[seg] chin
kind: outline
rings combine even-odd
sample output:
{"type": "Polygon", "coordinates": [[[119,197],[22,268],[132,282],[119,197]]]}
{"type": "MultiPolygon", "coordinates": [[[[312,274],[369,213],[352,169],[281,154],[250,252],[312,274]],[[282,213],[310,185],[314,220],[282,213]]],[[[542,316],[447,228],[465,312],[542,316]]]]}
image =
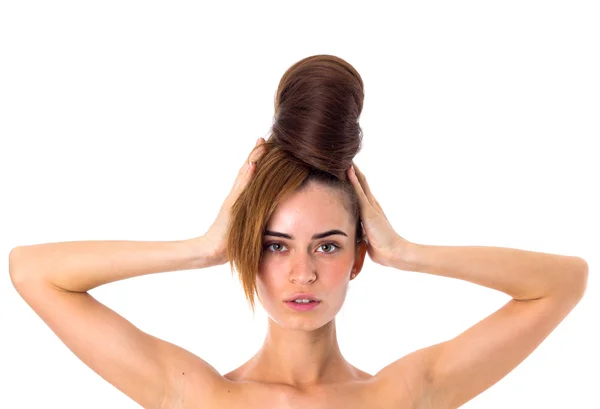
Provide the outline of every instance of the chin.
{"type": "Polygon", "coordinates": [[[332,315],[330,310],[326,309],[326,304],[322,304],[313,311],[295,311],[282,302],[282,307],[274,311],[273,309],[267,310],[270,319],[282,327],[290,329],[308,331],[313,331],[322,327],[332,321],[337,313],[332,315]]]}

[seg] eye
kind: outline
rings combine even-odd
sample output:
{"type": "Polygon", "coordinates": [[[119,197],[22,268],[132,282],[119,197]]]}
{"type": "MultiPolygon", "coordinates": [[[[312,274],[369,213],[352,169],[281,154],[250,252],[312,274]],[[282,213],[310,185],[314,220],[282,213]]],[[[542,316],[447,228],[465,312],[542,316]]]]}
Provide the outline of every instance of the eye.
{"type": "MultiPolygon", "coordinates": [[[[282,243],[276,242],[271,242],[273,243],[268,243],[263,246],[263,249],[275,253],[282,252],[282,249],[285,249],[285,247],[282,243]]],[[[324,243],[319,246],[320,250],[321,249],[325,248],[325,251],[321,251],[322,253],[329,254],[335,253],[335,250],[339,250],[341,247],[334,243],[324,243]]]]}
{"type": "MultiPolygon", "coordinates": [[[[268,249],[274,246],[284,247],[281,243],[277,242],[271,242],[273,243],[269,243],[263,246],[263,249],[268,249]]],[[[271,250],[269,251],[276,252],[282,252],[279,250],[271,250]]]]}
{"type": "Polygon", "coordinates": [[[323,248],[325,246],[333,250],[329,251],[324,251],[322,252],[328,254],[330,253],[334,253],[334,249],[339,249],[340,247],[333,243],[324,243],[319,246],[321,248],[323,248]]]}

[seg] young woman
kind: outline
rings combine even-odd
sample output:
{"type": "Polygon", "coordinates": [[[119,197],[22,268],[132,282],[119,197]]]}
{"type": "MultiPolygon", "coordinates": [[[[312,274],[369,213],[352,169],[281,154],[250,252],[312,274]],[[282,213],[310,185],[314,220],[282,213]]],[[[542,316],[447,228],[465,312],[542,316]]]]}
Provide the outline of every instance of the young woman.
{"type": "Polygon", "coordinates": [[[353,67],[338,57],[321,55],[305,58],[286,70],[277,90],[274,125],[267,141],[260,138],[238,175],[214,223],[203,236],[175,242],[93,241],[19,246],[10,253],[10,276],[17,291],[54,332],[89,367],[145,408],[440,408],[457,408],[500,380],[526,358],[548,336],[582,298],[587,283],[588,265],[582,258],[504,248],[431,246],[409,242],[394,230],[353,159],[361,147],[362,132],[358,123],[364,97],[362,79],[353,67]],[[335,319],[345,299],[349,281],[359,276],[367,253],[374,262],[394,268],[462,279],[504,292],[513,298],[505,306],[453,339],[421,349],[391,363],[375,374],[364,373],[343,358],[337,341],[335,319]],[[221,374],[207,362],[184,349],[143,332],[87,293],[102,284],[151,273],[203,268],[228,263],[237,271],[252,309],[256,295],[269,316],[268,332],[262,346],[251,359],[229,373],[221,374]]]}

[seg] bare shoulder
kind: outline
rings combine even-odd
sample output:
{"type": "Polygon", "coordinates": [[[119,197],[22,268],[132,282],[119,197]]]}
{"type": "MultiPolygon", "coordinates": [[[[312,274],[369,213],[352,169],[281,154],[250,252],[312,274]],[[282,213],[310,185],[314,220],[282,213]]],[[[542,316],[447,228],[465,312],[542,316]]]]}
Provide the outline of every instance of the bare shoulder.
{"type": "Polygon", "coordinates": [[[404,408],[412,408],[417,409],[430,407],[428,395],[429,389],[428,369],[431,364],[428,348],[424,348],[413,352],[395,361],[383,368],[378,372],[374,376],[377,392],[381,397],[382,400],[389,403],[389,407],[404,408]]]}
{"type": "Polygon", "coordinates": [[[404,393],[408,393],[414,403],[413,408],[457,408],[489,388],[509,373],[537,348],[543,341],[569,313],[581,299],[584,289],[566,286],[554,295],[528,300],[512,299],[495,312],[453,338],[414,352],[382,369],[377,375],[380,379],[384,392],[390,395],[392,399],[401,399],[404,393]]]}
{"type": "Polygon", "coordinates": [[[301,391],[283,384],[265,383],[246,379],[233,371],[228,374],[220,375],[204,361],[187,351],[181,350],[177,355],[171,372],[173,392],[165,408],[183,408],[196,409],[201,401],[202,407],[210,408],[246,409],[250,401],[263,408],[320,408],[343,407],[347,409],[361,409],[370,408],[389,409],[396,408],[416,409],[427,408],[425,370],[426,362],[424,350],[416,351],[392,363],[373,375],[356,368],[358,377],[355,381],[323,386],[306,391],[301,391]],[[208,377],[207,370],[211,373],[208,377]]]}
{"type": "Polygon", "coordinates": [[[190,351],[176,345],[169,343],[165,345],[168,350],[164,353],[169,357],[165,360],[169,361],[167,372],[169,391],[162,407],[166,409],[176,408],[180,409],[185,408],[196,409],[199,405],[206,408],[215,408],[219,397],[231,389],[233,383],[228,380],[206,361],[190,351]]]}
{"type": "Polygon", "coordinates": [[[148,408],[169,407],[167,402],[174,401],[185,394],[187,388],[192,385],[197,392],[197,402],[210,401],[213,393],[224,381],[217,371],[205,361],[179,346],[153,336],[143,331],[119,314],[94,298],[91,294],[67,291],[45,281],[36,279],[28,279],[13,272],[11,278],[19,294],[69,349],[85,364],[105,380],[142,406],[148,408]]]}

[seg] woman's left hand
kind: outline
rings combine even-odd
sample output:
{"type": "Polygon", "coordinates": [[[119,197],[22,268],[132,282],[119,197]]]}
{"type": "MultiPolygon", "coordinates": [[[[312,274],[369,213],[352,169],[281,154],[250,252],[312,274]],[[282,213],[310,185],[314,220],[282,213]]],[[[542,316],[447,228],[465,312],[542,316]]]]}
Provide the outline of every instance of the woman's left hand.
{"type": "Polygon", "coordinates": [[[359,198],[361,218],[368,245],[367,250],[370,258],[377,263],[386,266],[390,266],[399,264],[411,243],[399,235],[392,227],[384,213],[380,205],[373,195],[363,173],[357,167],[355,163],[347,172],[349,179],[353,186],[359,198]]]}

